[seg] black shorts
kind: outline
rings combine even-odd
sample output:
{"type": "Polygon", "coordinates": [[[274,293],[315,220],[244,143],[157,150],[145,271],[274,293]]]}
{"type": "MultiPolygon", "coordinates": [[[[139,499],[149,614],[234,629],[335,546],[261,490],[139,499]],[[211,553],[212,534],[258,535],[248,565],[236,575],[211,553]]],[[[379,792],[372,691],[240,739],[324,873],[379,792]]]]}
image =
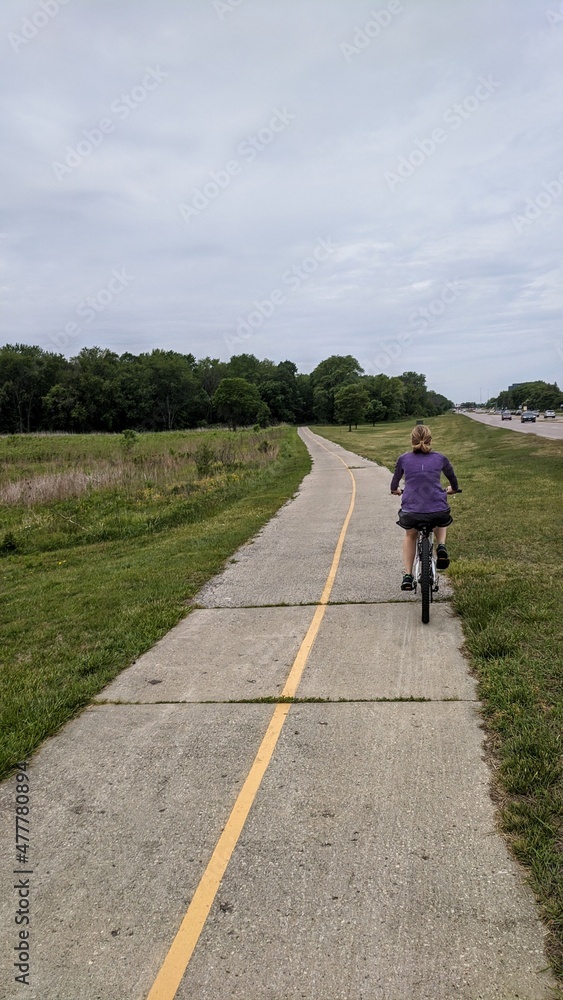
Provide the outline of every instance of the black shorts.
{"type": "Polygon", "coordinates": [[[432,528],[439,527],[446,527],[453,523],[453,520],[449,508],[447,510],[433,513],[418,513],[404,512],[402,509],[398,511],[399,519],[396,523],[401,527],[405,529],[417,528],[422,525],[428,526],[432,528]]]}

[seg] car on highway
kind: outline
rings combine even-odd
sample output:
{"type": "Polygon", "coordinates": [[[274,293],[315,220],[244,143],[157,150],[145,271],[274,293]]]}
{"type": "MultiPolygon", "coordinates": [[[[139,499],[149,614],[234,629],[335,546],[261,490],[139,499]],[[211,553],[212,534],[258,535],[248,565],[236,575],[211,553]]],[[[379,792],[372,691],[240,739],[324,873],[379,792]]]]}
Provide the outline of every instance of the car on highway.
{"type": "Polygon", "coordinates": [[[554,410],[546,410],[544,413],[544,419],[549,418],[555,418],[556,415],[554,410]]]}
{"type": "Polygon", "coordinates": [[[526,411],[522,413],[520,418],[521,422],[536,422],[536,416],[535,412],[531,411],[526,411]]]}
{"type": "Polygon", "coordinates": [[[501,420],[512,420],[512,415],[510,410],[503,410],[501,414],[501,420]]]}

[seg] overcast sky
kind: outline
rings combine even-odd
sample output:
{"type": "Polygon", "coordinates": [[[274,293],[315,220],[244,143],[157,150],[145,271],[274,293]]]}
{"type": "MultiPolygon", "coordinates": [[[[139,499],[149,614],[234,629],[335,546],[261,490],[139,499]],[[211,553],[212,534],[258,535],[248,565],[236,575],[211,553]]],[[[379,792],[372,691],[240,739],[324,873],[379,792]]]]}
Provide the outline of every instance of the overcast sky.
{"type": "Polygon", "coordinates": [[[457,402],[495,394],[512,382],[538,378],[563,383],[563,266],[561,221],[563,206],[563,1],[555,0],[390,0],[102,0],[3,0],[0,15],[2,131],[0,273],[1,343],[36,344],[72,357],[87,345],[138,354],[156,347],[224,359],[244,351],[277,362],[290,358],[305,373],[331,354],[353,354],[368,374],[424,371],[429,385],[457,402]]]}

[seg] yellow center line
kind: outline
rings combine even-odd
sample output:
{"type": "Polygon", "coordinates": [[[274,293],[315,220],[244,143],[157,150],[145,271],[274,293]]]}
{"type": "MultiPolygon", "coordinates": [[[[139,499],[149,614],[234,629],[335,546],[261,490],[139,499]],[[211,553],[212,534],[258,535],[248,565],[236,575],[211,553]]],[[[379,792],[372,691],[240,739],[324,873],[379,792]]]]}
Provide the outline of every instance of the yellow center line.
{"type": "MultiPolygon", "coordinates": [[[[191,902],[146,1000],[173,1000],[195,949],[217,892],[273,754],[291,705],[287,702],[277,704],[257,754],[207,866],[195,891],[191,902]]],[[[294,697],[324,616],[337,573],[346,534],[354,508],[356,495],[356,482],[353,474],[342,458],[336,455],[348,471],[352,481],[352,494],[348,511],[340,533],[327,579],[311,623],[299,649],[280,697],[294,697]]],[[[317,440],[316,443],[333,455],[332,451],[317,440]]]]}

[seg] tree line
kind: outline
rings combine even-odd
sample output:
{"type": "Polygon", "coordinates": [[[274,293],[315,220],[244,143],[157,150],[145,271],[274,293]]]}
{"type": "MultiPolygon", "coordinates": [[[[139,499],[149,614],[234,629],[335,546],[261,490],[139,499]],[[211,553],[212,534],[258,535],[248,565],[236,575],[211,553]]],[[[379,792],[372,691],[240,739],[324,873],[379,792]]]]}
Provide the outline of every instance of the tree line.
{"type": "Polygon", "coordinates": [[[523,406],[541,411],[548,409],[558,410],[563,404],[563,393],[555,382],[551,384],[540,380],[529,382],[521,383],[501,392],[487,404],[503,409],[519,409],[523,406]]]}
{"type": "Polygon", "coordinates": [[[156,349],[148,353],[119,355],[107,349],[87,346],[71,359],[35,346],[17,344],[0,347],[0,434],[46,431],[75,432],[121,432],[128,428],[139,430],[166,430],[201,427],[226,422],[231,428],[257,423],[264,427],[274,423],[351,423],[388,421],[410,416],[427,417],[444,412],[454,405],[442,395],[427,389],[425,375],[409,371],[395,377],[366,375],[354,357],[334,355],[321,362],[310,374],[301,374],[290,360],[277,363],[248,354],[233,355],[227,363],[208,357],[196,361],[194,355],[156,349]]]}

